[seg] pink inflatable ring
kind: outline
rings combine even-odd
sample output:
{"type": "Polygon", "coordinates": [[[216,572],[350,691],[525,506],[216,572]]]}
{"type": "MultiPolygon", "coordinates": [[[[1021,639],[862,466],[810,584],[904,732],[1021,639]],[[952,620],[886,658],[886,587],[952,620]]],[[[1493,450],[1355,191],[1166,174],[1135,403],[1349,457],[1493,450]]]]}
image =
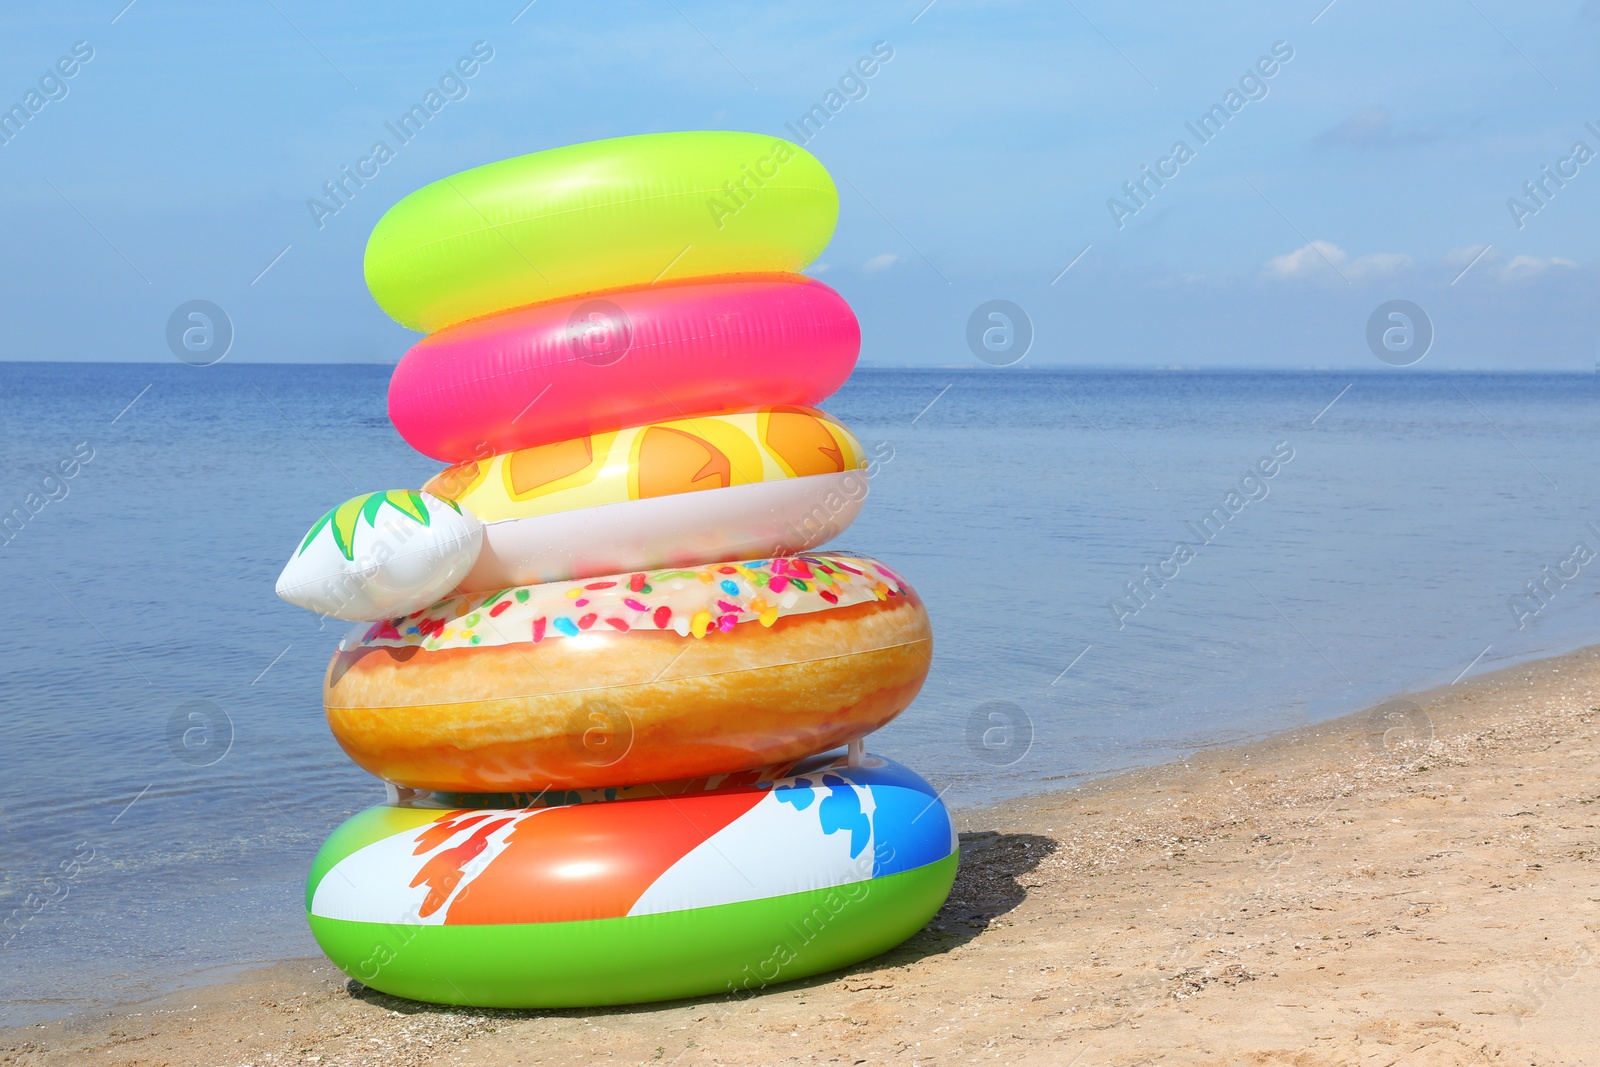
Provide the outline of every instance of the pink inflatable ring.
{"type": "Polygon", "coordinates": [[[400,360],[389,386],[389,414],[398,431],[418,452],[453,463],[641,424],[742,408],[755,396],[768,405],[815,405],[836,391],[852,371],[859,352],[859,325],[847,302],[830,287],[798,274],[729,275],[714,280],[630,289],[533,306],[459,324],[424,338],[400,360]]]}

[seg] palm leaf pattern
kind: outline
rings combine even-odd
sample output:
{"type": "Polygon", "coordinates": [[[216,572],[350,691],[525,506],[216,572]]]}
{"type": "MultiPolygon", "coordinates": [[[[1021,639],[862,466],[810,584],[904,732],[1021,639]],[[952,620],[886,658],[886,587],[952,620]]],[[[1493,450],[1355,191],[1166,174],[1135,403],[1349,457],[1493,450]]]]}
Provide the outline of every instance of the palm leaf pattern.
{"type": "MultiPolygon", "coordinates": [[[[431,516],[422,494],[412,490],[392,490],[383,492],[363,494],[341,503],[321,517],[308,532],[296,554],[303,554],[307,547],[326,526],[346,560],[354,560],[353,540],[359,520],[364,518],[369,526],[375,527],[380,509],[386,504],[424,526],[431,526],[431,516]]],[[[460,506],[449,500],[443,502],[460,514],[460,506]]]]}

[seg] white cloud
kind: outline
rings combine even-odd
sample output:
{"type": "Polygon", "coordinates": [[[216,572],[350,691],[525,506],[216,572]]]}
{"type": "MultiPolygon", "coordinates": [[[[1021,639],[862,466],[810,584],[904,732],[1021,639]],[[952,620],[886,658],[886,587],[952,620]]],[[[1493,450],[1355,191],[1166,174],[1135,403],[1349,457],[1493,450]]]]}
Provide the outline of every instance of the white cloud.
{"type": "Polygon", "coordinates": [[[1311,276],[1328,271],[1330,263],[1335,269],[1347,258],[1346,253],[1336,245],[1326,241],[1314,240],[1308,244],[1287,254],[1275,257],[1269,261],[1264,272],[1266,276],[1285,279],[1311,276]]]}
{"type": "Polygon", "coordinates": [[[1480,245],[1467,246],[1450,251],[1442,259],[1446,265],[1464,269],[1468,264],[1485,265],[1492,263],[1500,257],[1493,245],[1480,245]]]}
{"type": "Polygon", "coordinates": [[[1507,262],[1500,273],[1503,279],[1510,281],[1529,279],[1543,274],[1553,269],[1568,268],[1576,268],[1580,265],[1574,261],[1560,257],[1543,258],[1524,255],[1517,255],[1507,262]]]}
{"type": "Polygon", "coordinates": [[[865,272],[872,273],[879,272],[887,269],[896,263],[901,261],[902,257],[893,253],[883,253],[873,257],[866,261],[862,268],[865,272]]]}
{"type": "Polygon", "coordinates": [[[1388,276],[1411,267],[1414,262],[1410,256],[1400,253],[1373,253],[1356,258],[1343,270],[1349,278],[1372,278],[1388,276]]]}
{"type": "MultiPolygon", "coordinates": [[[[1516,255],[1501,265],[1497,273],[1491,273],[1486,276],[1508,282],[1526,281],[1556,270],[1576,269],[1580,267],[1579,262],[1559,256],[1545,257],[1516,255]]],[[[1457,279],[1464,276],[1469,278],[1483,274],[1501,260],[1500,250],[1493,246],[1474,245],[1452,250],[1443,257],[1443,261],[1456,275],[1457,279]]]]}
{"type": "Polygon", "coordinates": [[[803,269],[802,273],[810,275],[820,275],[826,273],[830,268],[831,264],[820,263],[814,263],[803,269]]]}
{"type": "Polygon", "coordinates": [[[1273,279],[1289,279],[1324,276],[1331,277],[1336,273],[1348,280],[1379,278],[1394,274],[1414,265],[1411,257],[1401,253],[1384,252],[1372,253],[1351,259],[1345,251],[1331,242],[1316,240],[1289,253],[1270,259],[1262,276],[1273,279]]]}

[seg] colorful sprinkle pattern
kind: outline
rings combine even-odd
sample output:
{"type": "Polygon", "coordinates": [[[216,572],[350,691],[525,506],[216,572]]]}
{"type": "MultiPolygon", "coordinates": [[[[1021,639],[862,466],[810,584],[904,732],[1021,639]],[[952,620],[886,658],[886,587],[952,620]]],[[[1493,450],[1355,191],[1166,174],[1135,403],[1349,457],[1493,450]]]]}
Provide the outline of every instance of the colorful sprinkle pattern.
{"type": "Polygon", "coordinates": [[[896,572],[872,558],[823,553],[808,555],[645,572],[594,579],[543,584],[449,598],[410,615],[373,624],[357,644],[366,647],[419,647],[429,651],[576,637],[587,632],[627,632],[634,629],[673,631],[684,637],[704,638],[753,621],[769,627],[779,618],[909,595],[910,588],[896,572]]]}

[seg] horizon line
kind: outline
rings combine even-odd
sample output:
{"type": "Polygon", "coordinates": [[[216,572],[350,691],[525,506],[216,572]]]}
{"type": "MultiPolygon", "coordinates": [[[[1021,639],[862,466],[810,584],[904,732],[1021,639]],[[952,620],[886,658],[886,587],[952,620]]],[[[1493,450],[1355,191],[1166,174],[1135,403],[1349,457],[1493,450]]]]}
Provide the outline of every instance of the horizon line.
{"type": "MultiPolygon", "coordinates": [[[[1511,375],[1534,374],[1582,376],[1600,375],[1600,360],[1589,370],[1552,367],[1506,368],[1439,367],[1424,369],[1414,367],[1375,367],[1362,364],[1279,366],[1255,364],[1209,364],[1179,365],[1152,363],[1041,363],[1006,366],[982,366],[965,363],[927,364],[859,364],[851,371],[892,371],[903,370],[984,373],[996,371],[1066,371],[1196,373],[1211,372],[1243,373],[1331,373],[1388,376],[1400,373],[1411,375],[1492,374],[1511,375]]],[[[175,360],[104,360],[82,359],[32,360],[0,357],[0,365],[35,366],[83,366],[176,367],[187,365],[175,360]]],[[[224,366],[275,367],[352,367],[395,368],[398,363],[363,360],[331,361],[232,360],[195,368],[201,370],[224,366]]]]}

